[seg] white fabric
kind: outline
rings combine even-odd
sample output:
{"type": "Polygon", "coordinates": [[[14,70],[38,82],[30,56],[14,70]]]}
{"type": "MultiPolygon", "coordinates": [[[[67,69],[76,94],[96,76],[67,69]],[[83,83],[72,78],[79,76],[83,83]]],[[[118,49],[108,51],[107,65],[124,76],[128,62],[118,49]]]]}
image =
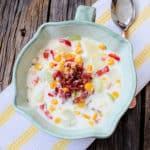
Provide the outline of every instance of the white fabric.
{"type": "MultiPolygon", "coordinates": [[[[14,113],[14,115],[10,117],[10,118],[4,125],[0,126],[0,149],[4,150],[7,147],[26,130],[31,124],[28,120],[18,113],[14,113]]],[[[134,51],[134,57],[136,57],[145,46],[146,44],[150,43],[150,39],[149,38],[150,32],[149,28],[150,24],[150,18],[149,18],[140,26],[138,30],[135,31],[129,39],[133,45],[134,51]],[[140,37],[140,41],[139,43],[139,39],[140,37]]],[[[22,150],[32,149],[33,150],[39,150],[41,149],[48,150],[60,139],[51,136],[41,131],[40,131],[34,135],[30,140],[21,147],[22,150]]],[[[150,78],[150,69],[146,69],[150,67],[150,59],[148,59],[137,71],[137,92],[138,92],[146,85],[150,78]]],[[[9,106],[12,104],[13,96],[13,92],[12,85],[9,85],[0,95],[0,114],[9,106]]],[[[94,138],[90,138],[86,139],[74,140],[69,144],[67,145],[66,149],[69,150],[82,150],[87,148],[94,140],[94,138]]],[[[110,5],[110,0],[99,0],[92,6],[96,7],[97,13],[97,17],[101,16],[109,7],[110,5]]],[[[150,2],[149,0],[144,0],[140,1],[136,1],[137,9],[137,14],[138,16],[139,12],[143,11],[144,9],[150,2]]],[[[113,20],[109,20],[105,25],[110,28],[116,32],[120,32],[118,28],[112,21],[113,20]]]]}

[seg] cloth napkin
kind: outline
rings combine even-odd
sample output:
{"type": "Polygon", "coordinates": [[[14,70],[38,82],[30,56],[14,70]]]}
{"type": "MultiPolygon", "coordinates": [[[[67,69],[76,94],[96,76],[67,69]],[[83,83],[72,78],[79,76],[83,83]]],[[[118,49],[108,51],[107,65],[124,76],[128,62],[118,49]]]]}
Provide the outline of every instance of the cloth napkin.
{"type": "MultiPolygon", "coordinates": [[[[95,139],[91,138],[76,140],[69,140],[59,139],[51,136],[41,131],[32,124],[25,118],[20,114],[15,111],[12,105],[13,98],[14,94],[12,85],[9,85],[0,95],[0,150],[28,150],[26,149],[33,150],[42,150],[40,149],[47,150],[83,150],[87,148],[95,139]]],[[[150,24],[150,0],[143,0],[141,1],[136,1],[137,16],[135,21],[128,31],[129,39],[133,45],[133,49],[134,59],[137,75],[137,93],[147,84],[150,79],[150,69],[148,69],[150,65],[150,37],[149,39],[150,32],[149,28],[150,24]]],[[[96,7],[97,18],[96,23],[103,24],[118,33],[120,33],[119,29],[112,21],[110,15],[110,6],[111,0],[99,0],[92,6],[96,7]]]]}

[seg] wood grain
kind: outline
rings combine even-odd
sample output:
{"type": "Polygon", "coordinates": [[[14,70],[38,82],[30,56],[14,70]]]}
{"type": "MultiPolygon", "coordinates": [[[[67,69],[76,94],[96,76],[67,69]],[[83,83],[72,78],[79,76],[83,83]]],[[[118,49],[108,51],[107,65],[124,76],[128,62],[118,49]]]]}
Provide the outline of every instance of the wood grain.
{"type": "MultiPolygon", "coordinates": [[[[0,84],[0,91],[4,89],[11,82],[12,72],[12,68],[18,54],[21,49],[33,35],[37,29],[42,23],[50,21],[60,21],[72,19],[74,18],[77,6],[81,4],[90,5],[96,1],[94,0],[0,0],[0,81],[2,81],[2,84],[0,84]]],[[[97,139],[87,150],[150,150],[150,83],[138,96],[138,100],[137,107],[133,110],[128,110],[121,120],[117,128],[112,136],[105,140],[97,139]]]]}
{"type": "Polygon", "coordinates": [[[20,50],[25,44],[32,36],[35,32],[37,29],[37,27],[47,20],[48,4],[48,0],[6,0],[8,1],[2,0],[1,3],[0,8],[1,6],[0,13],[0,17],[1,21],[0,28],[0,75],[0,81],[2,81],[3,82],[0,88],[0,90],[4,89],[10,82],[11,81],[12,73],[12,68],[15,60],[20,50]],[[26,33],[23,37],[21,31],[21,29],[25,29],[26,33]]]}
{"type": "Polygon", "coordinates": [[[145,104],[145,108],[142,108],[145,110],[144,125],[144,150],[150,150],[150,83],[146,88],[146,93],[145,104]]]}

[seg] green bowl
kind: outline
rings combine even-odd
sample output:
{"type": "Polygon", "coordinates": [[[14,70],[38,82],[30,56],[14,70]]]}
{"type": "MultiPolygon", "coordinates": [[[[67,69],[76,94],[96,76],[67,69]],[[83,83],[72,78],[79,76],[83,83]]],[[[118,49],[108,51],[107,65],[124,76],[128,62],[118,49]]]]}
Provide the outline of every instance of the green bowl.
{"type": "Polygon", "coordinates": [[[132,55],[132,48],[130,43],[119,35],[115,33],[109,29],[103,26],[91,22],[95,20],[95,8],[83,6],[79,6],[76,15],[75,20],[53,23],[46,23],[39,27],[39,28],[33,37],[24,47],[21,51],[15,63],[13,74],[13,80],[12,80],[14,87],[15,91],[14,104],[15,108],[30,120],[34,124],[51,135],[62,138],[69,139],[74,139],[92,137],[105,138],[110,136],[114,131],[120,119],[127,110],[131,102],[135,92],[136,84],[136,78],[133,60],[132,55]],[[103,42],[107,45],[108,49],[110,49],[121,56],[122,60],[120,63],[122,70],[123,74],[122,93],[118,101],[114,104],[114,108],[110,115],[99,125],[95,127],[89,127],[82,129],[66,129],[52,125],[45,118],[40,116],[36,110],[31,107],[28,103],[27,98],[27,89],[26,82],[27,74],[28,70],[31,65],[32,59],[36,56],[40,49],[44,48],[44,46],[48,43],[50,39],[60,38],[65,37],[73,34],[79,34],[82,36],[87,37],[103,42]]]}

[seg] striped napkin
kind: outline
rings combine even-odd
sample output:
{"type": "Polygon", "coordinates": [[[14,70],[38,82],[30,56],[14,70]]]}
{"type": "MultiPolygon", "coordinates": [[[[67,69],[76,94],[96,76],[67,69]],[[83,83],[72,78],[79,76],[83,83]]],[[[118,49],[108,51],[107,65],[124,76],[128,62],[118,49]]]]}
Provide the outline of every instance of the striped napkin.
{"type": "MultiPolygon", "coordinates": [[[[77,140],[69,140],[59,139],[51,136],[41,131],[33,125],[25,118],[20,114],[15,111],[12,105],[13,97],[14,93],[13,92],[13,85],[9,85],[0,95],[0,150],[28,150],[42,150],[40,149],[47,150],[83,150],[87,148],[94,140],[94,138],[83,139],[77,140]]],[[[136,0],[137,15],[136,19],[134,23],[130,28],[128,32],[129,39],[133,45],[134,53],[134,62],[136,67],[137,75],[137,93],[147,84],[150,79],[150,70],[148,64],[150,67],[150,37],[149,39],[150,32],[149,28],[150,24],[150,1],[147,0],[137,1],[136,0]]],[[[112,21],[110,15],[110,6],[111,0],[99,0],[93,5],[97,10],[97,18],[96,23],[103,24],[116,32],[120,33],[119,29],[112,21]]]]}

